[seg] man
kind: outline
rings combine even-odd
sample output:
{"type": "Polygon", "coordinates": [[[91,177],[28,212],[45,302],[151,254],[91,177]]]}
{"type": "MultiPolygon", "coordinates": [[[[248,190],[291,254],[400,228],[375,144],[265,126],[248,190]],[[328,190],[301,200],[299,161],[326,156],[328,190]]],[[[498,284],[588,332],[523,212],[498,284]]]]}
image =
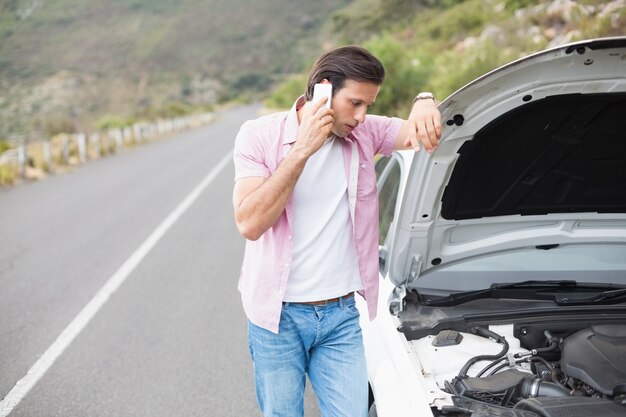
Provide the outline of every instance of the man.
{"type": "Polygon", "coordinates": [[[237,228],[247,240],[239,287],[247,316],[249,345],[254,367],[257,400],[264,416],[302,416],[305,378],[308,373],[323,416],[366,417],[368,388],[359,314],[354,303],[354,292],[363,295],[367,301],[370,319],[375,318],[378,292],[378,217],[374,155],[380,153],[388,155],[395,149],[422,148],[431,153],[436,148],[441,134],[440,114],[431,95],[423,93],[416,97],[408,120],[365,115],[374,102],[384,78],[384,69],[380,61],[363,48],[348,46],[333,50],[321,56],[310,71],[305,97],[300,97],[289,112],[277,113],[244,123],[236,139],[234,158],[236,171],[233,199],[237,228]],[[332,110],[323,106],[327,99],[311,102],[315,83],[330,83],[333,87],[332,110]]]}

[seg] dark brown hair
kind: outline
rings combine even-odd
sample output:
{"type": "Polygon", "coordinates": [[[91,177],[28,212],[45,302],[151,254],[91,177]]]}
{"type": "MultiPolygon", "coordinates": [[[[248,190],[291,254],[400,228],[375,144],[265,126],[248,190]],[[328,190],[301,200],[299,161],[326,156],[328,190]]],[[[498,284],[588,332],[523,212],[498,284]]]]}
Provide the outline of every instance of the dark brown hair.
{"type": "Polygon", "coordinates": [[[344,46],[332,50],[322,55],[313,66],[309,74],[305,96],[306,100],[311,100],[313,96],[313,89],[315,84],[320,82],[324,79],[328,79],[331,83],[333,87],[333,95],[343,87],[346,79],[361,82],[369,82],[377,85],[381,85],[384,79],[385,73],[382,63],[366,49],[356,46],[344,46]]]}

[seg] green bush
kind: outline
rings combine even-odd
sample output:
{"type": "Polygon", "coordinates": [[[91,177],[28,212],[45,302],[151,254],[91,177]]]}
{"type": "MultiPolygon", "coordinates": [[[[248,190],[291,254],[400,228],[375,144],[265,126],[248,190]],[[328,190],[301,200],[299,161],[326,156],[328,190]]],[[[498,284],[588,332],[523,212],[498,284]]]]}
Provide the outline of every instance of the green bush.
{"type": "Polygon", "coordinates": [[[0,140],[0,154],[12,148],[11,144],[8,141],[4,140],[0,140]]]}
{"type": "Polygon", "coordinates": [[[541,1],[537,0],[506,0],[505,5],[506,9],[512,12],[519,9],[524,8],[535,5],[541,3],[541,1]]]}
{"type": "Polygon", "coordinates": [[[192,113],[192,107],[184,103],[178,102],[171,102],[166,105],[158,111],[159,117],[168,118],[172,118],[181,117],[192,113]]]}
{"type": "Polygon", "coordinates": [[[113,115],[103,115],[95,124],[96,129],[103,131],[113,129],[117,129],[127,127],[133,123],[128,119],[113,115]]]}
{"type": "Polygon", "coordinates": [[[63,133],[72,133],[76,132],[76,127],[75,123],[70,116],[63,114],[51,114],[35,118],[31,122],[31,127],[41,135],[45,137],[51,137],[63,133]]]}
{"type": "Polygon", "coordinates": [[[43,125],[44,130],[48,137],[54,136],[61,133],[72,133],[76,132],[76,127],[74,123],[68,116],[62,115],[53,115],[46,118],[43,125]]]}
{"type": "Polygon", "coordinates": [[[624,27],[626,27],[626,9],[623,8],[603,17],[582,16],[577,22],[577,28],[581,34],[580,38],[594,38],[616,36],[624,36],[624,27]],[[613,17],[617,17],[615,21],[613,17]]]}
{"type": "Polygon", "coordinates": [[[281,84],[278,87],[264,102],[265,106],[275,109],[289,109],[297,98],[305,92],[308,74],[297,74],[289,77],[281,84]]]}
{"type": "Polygon", "coordinates": [[[427,84],[428,79],[433,69],[433,59],[427,55],[408,49],[401,43],[387,33],[368,42],[364,46],[378,58],[383,63],[386,73],[385,80],[371,112],[375,114],[386,114],[407,117],[410,110],[410,104],[416,93],[428,89],[427,84]]]}
{"type": "Polygon", "coordinates": [[[15,182],[16,175],[16,171],[15,167],[9,164],[2,164],[4,165],[0,165],[0,185],[7,185],[11,184],[15,182]]]}
{"type": "Polygon", "coordinates": [[[479,30],[488,22],[493,21],[493,6],[483,1],[469,0],[442,10],[432,10],[426,13],[416,15],[413,25],[419,32],[419,36],[423,39],[427,39],[446,42],[459,40],[476,33],[479,30]]]}
{"type": "Polygon", "coordinates": [[[437,69],[429,81],[430,81],[433,90],[438,97],[444,98],[469,82],[506,63],[514,59],[512,51],[496,47],[492,42],[487,41],[471,48],[462,53],[457,51],[449,51],[442,54],[436,58],[435,65],[437,69]]]}

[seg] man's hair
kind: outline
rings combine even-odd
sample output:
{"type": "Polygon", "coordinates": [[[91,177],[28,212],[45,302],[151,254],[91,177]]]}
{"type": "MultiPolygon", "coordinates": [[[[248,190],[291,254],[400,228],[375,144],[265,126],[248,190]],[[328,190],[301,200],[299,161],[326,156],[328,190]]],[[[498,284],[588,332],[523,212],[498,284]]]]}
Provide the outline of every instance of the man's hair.
{"type": "Polygon", "coordinates": [[[377,85],[381,85],[384,79],[385,71],[382,63],[366,49],[356,46],[344,46],[332,50],[322,55],[313,66],[308,76],[307,87],[305,95],[306,100],[312,100],[314,85],[320,82],[324,79],[328,79],[331,83],[333,87],[333,95],[343,87],[346,79],[361,82],[369,82],[377,85]]]}

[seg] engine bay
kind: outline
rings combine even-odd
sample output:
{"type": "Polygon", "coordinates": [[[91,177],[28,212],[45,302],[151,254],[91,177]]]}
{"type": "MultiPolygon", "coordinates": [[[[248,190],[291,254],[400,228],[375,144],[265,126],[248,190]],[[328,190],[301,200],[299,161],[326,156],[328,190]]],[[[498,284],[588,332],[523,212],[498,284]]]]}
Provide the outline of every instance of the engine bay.
{"type": "Polygon", "coordinates": [[[422,368],[422,372],[431,395],[431,407],[435,416],[468,416],[479,417],[496,416],[529,417],[574,416],[626,416],[626,320],[616,320],[607,313],[607,323],[597,320],[596,324],[581,320],[518,320],[505,324],[499,319],[495,325],[488,324],[459,326],[458,321],[452,320],[458,329],[440,328],[436,332],[415,331],[415,325],[404,329],[408,340],[422,368]]]}

